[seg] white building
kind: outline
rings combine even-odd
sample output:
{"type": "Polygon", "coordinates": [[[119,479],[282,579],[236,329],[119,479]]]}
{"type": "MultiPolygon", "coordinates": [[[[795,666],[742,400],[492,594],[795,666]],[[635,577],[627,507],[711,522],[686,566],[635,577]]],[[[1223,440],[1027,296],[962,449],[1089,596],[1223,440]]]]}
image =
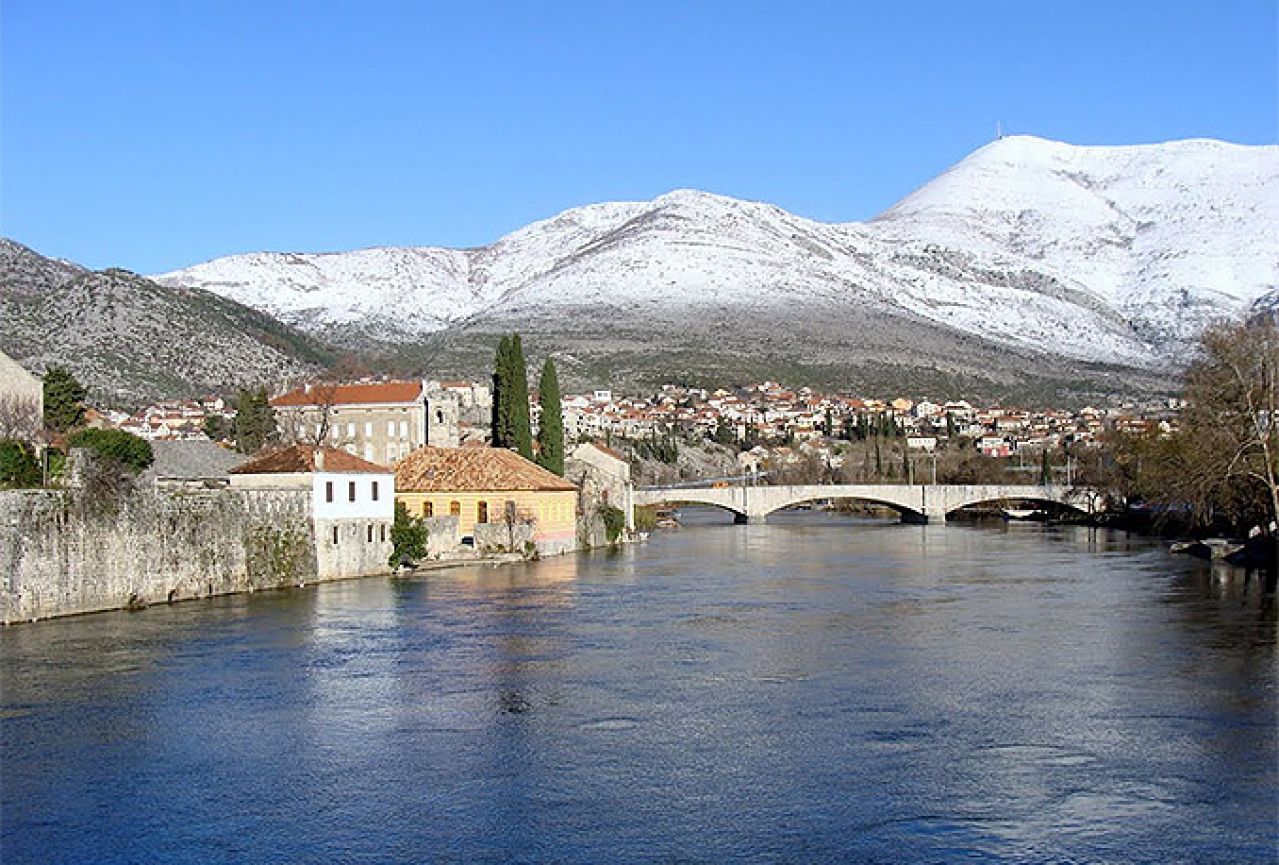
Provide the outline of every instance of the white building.
{"type": "Polygon", "coordinates": [[[388,468],[370,463],[339,449],[296,444],[241,465],[229,471],[231,488],[246,490],[300,490],[308,493],[316,556],[317,576],[324,579],[386,572],[391,551],[390,533],[394,518],[395,492],[395,473],[388,468]]]}

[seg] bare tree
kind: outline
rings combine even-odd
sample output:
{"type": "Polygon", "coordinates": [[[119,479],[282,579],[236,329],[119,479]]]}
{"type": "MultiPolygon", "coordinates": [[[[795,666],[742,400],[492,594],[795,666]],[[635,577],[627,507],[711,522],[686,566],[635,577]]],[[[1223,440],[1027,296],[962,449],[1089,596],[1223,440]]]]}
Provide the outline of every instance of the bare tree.
{"type": "Polygon", "coordinates": [[[1186,373],[1186,405],[1168,477],[1173,497],[1193,507],[1201,521],[1210,522],[1219,515],[1234,522],[1258,520],[1266,534],[1274,534],[1279,515],[1279,332],[1274,321],[1268,318],[1245,323],[1212,327],[1202,337],[1200,355],[1186,373]]]}
{"type": "Polygon", "coordinates": [[[0,394],[0,439],[14,439],[33,442],[42,430],[43,422],[39,399],[33,396],[13,393],[0,394]]]}
{"type": "Polygon", "coordinates": [[[334,408],[337,396],[337,384],[329,382],[324,382],[310,387],[307,392],[315,401],[305,406],[292,406],[278,413],[282,436],[284,441],[319,446],[339,447],[349,442],[337,433],[338,427],[334,420],[334,408]]]}

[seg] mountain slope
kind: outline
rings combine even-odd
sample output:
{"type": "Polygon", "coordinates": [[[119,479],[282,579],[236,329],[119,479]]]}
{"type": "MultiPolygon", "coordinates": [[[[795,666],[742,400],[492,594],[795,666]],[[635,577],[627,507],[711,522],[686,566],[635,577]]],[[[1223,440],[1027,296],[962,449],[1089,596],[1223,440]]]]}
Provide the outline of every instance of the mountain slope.
{"type": "Polygon", "coordinates": [[[91,271],[67,262],[48,259],[13,241],[0,238],[0,349],[37,372],[56,364],[66,366],[99,397],[129,402],[165,397],[200,395],[309,373],[332,358],[328,348],[262,313],[201,289],[165,287],[123,270],[91,271]]]}
{"type": "Polygon", "coordinates": [[[984,381],[996,392],[1020,383],[1095,389],[1156,386],[1206,319],[1239,312],[1279,284],[1279,149],[1197,141],[1133,147],[1076,147],[1024,136],[988,144],[869,223],[823,224],[771,206],[682,189],[647,202],[604,203],[575,209],[523,228],[481,249],[373,249],[326,255],[237,255],[156,277],[163,284],[208,288],[313,332],[355,345],[377,344],[444,371],[476,374],[487,368],[492,333],[519,328],[537,347],[569,356],[568,372],[622,383],[674,374],[708,378],[744,368],[794,372],[852,384],[873,377],[984,381]]]}

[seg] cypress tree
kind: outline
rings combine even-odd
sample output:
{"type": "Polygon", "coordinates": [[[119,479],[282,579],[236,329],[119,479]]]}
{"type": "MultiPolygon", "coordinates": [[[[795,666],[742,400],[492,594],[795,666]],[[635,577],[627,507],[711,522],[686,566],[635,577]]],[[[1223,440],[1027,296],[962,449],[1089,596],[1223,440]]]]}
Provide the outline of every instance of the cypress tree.
{"type": "Polygon", "coordinates": [[[530,409],[528,389],[527,369],[519,334],[513,334],[510,340],[511,398],[512,440],[511,445],[526,459],[533,459],[530,409]]]}
{"type": "Polygon", "coordinates": [[[1052,469],[1048,447],[1044,447],[1041,457],[1040,476],[1040,484],[1045,486],[1051,484],[1052,474],[1052,469]]]}
{"type": "Polygon", "coordinates": [[[499,340],[494,362],[493,385],[492,446],[497,447],[512,447],[510,351],[510,339],[504,335],[499,340]]]}
{"type": "Polygon", "coordinates": [[[82,402],[87,394],[86,390],[65,367],[53,366],[48,369],[43,379],[43,417],[45,426],[49,429],[58,432],[65,432],[82,423],[85,410],[82,402]]]}
{"type": "Polygon", "coordinates": [[[563,476],[564,470],[565,449],[561,397],[557,373],[553,360],[548,357],[544,364],[539,381],[539,395],[541,411],[541,419],[538,434],[539,453],[537,462],[543,467],[558,475],[563,476]]]}

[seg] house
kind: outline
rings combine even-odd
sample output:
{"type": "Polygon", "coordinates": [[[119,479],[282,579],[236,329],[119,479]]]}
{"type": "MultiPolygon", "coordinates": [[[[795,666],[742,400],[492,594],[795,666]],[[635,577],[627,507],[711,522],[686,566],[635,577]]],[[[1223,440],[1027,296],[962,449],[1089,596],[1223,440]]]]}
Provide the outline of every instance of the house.
{"type": "Polygon", "coordinates": [[[935,451],[937,447],[937,438],[934,436],[909,436],[905,439],[908,450],[919,450],[930,453],[935,451]]]}
{"type": "Polygon", "coordinates": [[[153,463],[138,476],[137,483],[140,487],[149,486],[164,489],[213,489],[229,486],[229,471],[247,462],[251,458],[206,440],[159,440],[152,443],[153,463]]]}
{"type": "Polygon", "coordinates": [[[391,381],[371,383],[306,385],[270,400],[284,441],[341,448],[370,462],[393,465],[421,445],[456,446],[459,442],[459,398],[455,392],[429,388],[421,381],[391,381]]]}
{"type": "Polygon", "coordinates": [[[230,485],[233,490],[297,490],[305,492],[316,556],[317,576],[322,579],[372,574],[387,571],[392,546],[390,536],[394,518],[395,476],[388,468],[371,463],[340,449],[294,443],[229,470],[230,485]]]}
{"type": "Polygon", "coordinates": [[[43,384],[40,380],[7,355],[0,351],[0,438],[13,438],[28,441],[34,440],[43,428],[43,384]]]}
{"type": "Polygon", "coordinates": [[[517,527],[522,526],[540,555],[553,555],[576,549],[577,486],[509,450],[476,446],[452,448],[425,446],[414,451],[396,465],[396,499],[405,504],[411,515],[426,517],[457,516],[459,531],[464,540],[469,537],[478,549],[496,545],[504,532],[512,538],[507,548],[521,546],[514,542],[517,527]]]}
{"type": "Polygon", "coordinates": [[[565,477],[579,487],[581,504],[584,510],[591,510],[602,505],[617,507],[624,513],[626,530],[634,530],[634,514],[633,487],[630,462],[619,453],[603,445],[590,442],[578,445],[567,457],[565,463],[565,477]]]}

